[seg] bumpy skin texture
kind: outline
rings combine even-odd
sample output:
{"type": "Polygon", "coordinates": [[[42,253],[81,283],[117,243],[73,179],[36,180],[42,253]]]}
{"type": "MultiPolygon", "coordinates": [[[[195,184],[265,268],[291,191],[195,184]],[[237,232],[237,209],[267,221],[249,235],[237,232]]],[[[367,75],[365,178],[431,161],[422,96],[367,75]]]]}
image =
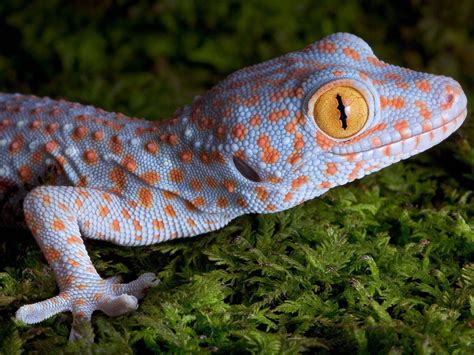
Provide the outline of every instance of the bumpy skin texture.
{"type": "MultiPolygon", "coordinates": [[[[146,274],[130,284],[121,284],[117,278],[103,280],[96,271],[83,244],[83,238],[107,240],[120,245],[139,246],[205,233],[222,227],[237,216],[251,212],[266,213],[284,210],[320,195],[332,187],[346,183],[425,150],[446,138],[461,125],[466,115],[466,98],[459,84],[450,78],[417,72],[387,64],[377,59],[368,45],[355,35],[337,33],[326,37],[302,50],[236,72],[164,122],[149,122],[69,102],[12,94],[0,94],[0,206],[4,225],[24,219],[54,271],[60,290],[59,295],[43,302],[20,307],[16,318],[32,324],[66,310],[72,311],[74,318],[90,319],[92,312],[98,309],[114,316],[137,308],[137,299],[156,282],[153,274],[146,274]],[[331,138],[318,127],[311,113],[311,98],[320,88],[335,83],[354,87],[363,94],[368,104],[369,114],[368,122],[355,136],[344,140],[331,138]]],[[[73,328],[72,339],[78,335],[73,328]]]]}

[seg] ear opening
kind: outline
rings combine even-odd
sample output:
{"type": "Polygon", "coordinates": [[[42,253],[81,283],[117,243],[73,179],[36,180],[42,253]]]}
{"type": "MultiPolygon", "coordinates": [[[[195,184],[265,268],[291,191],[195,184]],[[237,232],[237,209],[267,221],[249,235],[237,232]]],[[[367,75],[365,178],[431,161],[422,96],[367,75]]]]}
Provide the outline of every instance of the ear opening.
{"type": "Polygon", "coordinates": [[[251,181],[256,182],[260,182],[262,181],[258,173],[249,165],[243,160],[235,156],[233,156],[233,161],[236,168],[245,178],[251,181]]]}

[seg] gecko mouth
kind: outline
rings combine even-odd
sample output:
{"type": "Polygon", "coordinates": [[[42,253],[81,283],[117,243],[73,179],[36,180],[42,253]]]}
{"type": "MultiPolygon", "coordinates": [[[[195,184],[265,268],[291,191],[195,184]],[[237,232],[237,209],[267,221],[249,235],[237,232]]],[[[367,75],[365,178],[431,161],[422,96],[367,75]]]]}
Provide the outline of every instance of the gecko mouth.
{"type": "Polygon", "coordinates": [[[429,148],[445,139],[460,127],[467,115],[467,109],[463,108],[453,119],[447,119],[441,115],[437,119],[415,124],[408,129],[400,131],[395,130],[387,137],[383,137],[379,145],[372,145],[369,140],[357,142],[352,145],[342,146],[336,146],[331,149],[331,152],[336,155],[344,156],[356,154],[363,154],[365,158],[381,156],[395,156],[400,155],[407,156],[411,156],[421,152],[429,148]],[[433,122],[438,123],[435,128],[433,122]]]}

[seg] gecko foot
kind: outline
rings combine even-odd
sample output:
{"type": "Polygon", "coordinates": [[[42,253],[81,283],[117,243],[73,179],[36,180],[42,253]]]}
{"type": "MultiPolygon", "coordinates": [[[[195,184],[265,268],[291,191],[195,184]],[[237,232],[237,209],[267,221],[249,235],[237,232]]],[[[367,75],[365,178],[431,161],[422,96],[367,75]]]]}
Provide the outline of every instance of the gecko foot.
{"type": "Polygon", "coordinates": [[[90,321],[92,313],[96,310],[101,310],[106,314],[113,317],[121,315],[138,308],[138,299],[142,298],[150,287],[156,286],[159,282],[153,273],[147,273],[142,275],[134,281],[127,283],[120,283],[121,278],[115,277],[103,280],[89,281],[83,284],[74,284],[68,287],[57,296],[51,298],[37,303],[27,305],[20,307],[16,313],[16,318],[28,324],[32,324],[37,323],[58,313],[70,310],[73,314],[73,325],[70,336],[70,340],[74,340],[82,338],[80,330],[74,325],[90,321]]]}

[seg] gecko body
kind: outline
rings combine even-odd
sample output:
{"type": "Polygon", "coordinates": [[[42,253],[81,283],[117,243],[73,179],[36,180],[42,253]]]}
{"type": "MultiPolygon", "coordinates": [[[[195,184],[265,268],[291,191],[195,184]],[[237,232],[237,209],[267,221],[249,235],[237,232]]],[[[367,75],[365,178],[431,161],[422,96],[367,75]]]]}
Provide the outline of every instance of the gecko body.
{"type": "MultiPolygon", "coordinates": [[[[248,213],[269,213],[285,210],[322,194],[332,187],[347,183],[425,150],[445,139],[461,125],[466,116],[466,98],[459,84],[451,78],[412,71],[380,61],[363,40],[351,34],[339,33],[325,37],[302,50],[235,72],[190,104],[178,110],[171,119],[163,122],[151,122],[69,102],[16,94],[0,94],[0,193],[1,223],[10,225],[25,220],[55,274],[61,292],[51,299],[21,307],[15,317],[28,323],[35,323],[64,311],[71,311],[74,318],[89,320],[93,311],[100,310],[115,317],[137,307],[137,301],[156,281],[153,274],[144,274],[132,283],[123,284],[116,278],[103,280],[93,266],[84,246],[83,238],[100,239],[127,246],[147,245],[172,239],[199,235],[222,227],[238,216],[248,213]]],[[[73,327],[71,338],[78,337],[73,327]]]]}

